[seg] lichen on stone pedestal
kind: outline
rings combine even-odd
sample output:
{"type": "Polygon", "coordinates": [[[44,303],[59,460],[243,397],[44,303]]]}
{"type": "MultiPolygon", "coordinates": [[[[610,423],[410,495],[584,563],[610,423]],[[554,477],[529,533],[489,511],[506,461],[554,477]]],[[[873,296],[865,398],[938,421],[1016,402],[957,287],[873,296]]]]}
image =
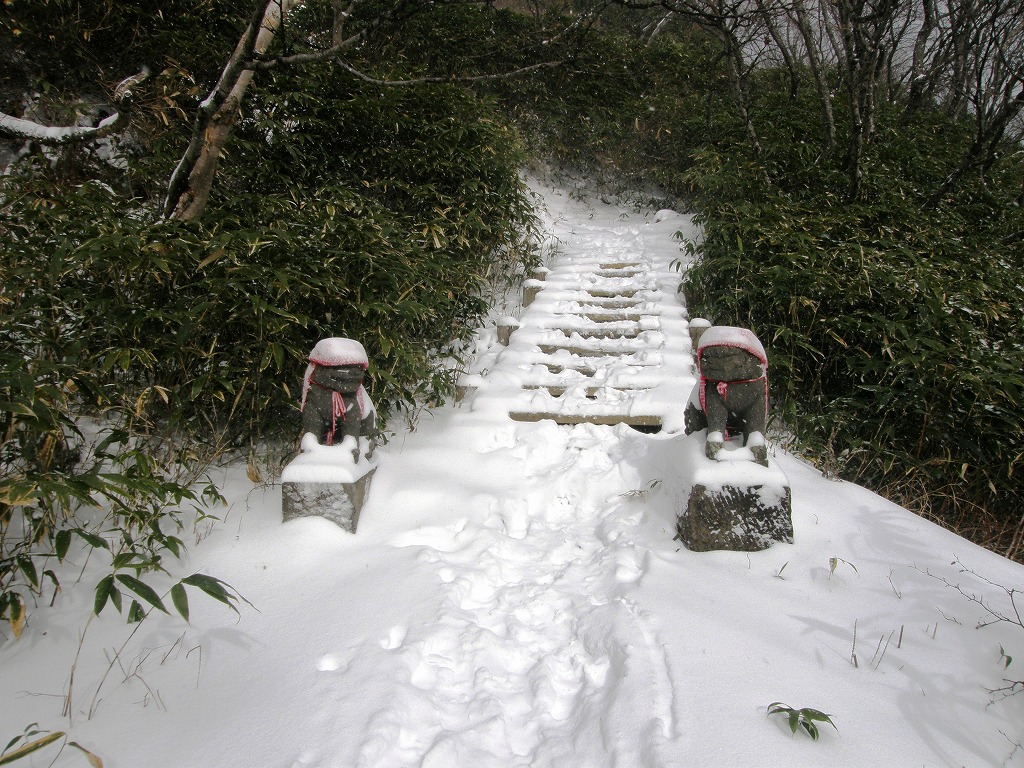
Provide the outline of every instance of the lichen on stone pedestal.
{"type": "Polygon", "coordinates": [[[791,492],[788,486],[759,485],[725,486],[710,488],[696,483],[691,490],[685,512],[677,518],[677,538],[691,551],[731,550],[738,551],[756,551],[765,549],[777,542],[793,543],[793,532],[791,518],[791,492]]]}

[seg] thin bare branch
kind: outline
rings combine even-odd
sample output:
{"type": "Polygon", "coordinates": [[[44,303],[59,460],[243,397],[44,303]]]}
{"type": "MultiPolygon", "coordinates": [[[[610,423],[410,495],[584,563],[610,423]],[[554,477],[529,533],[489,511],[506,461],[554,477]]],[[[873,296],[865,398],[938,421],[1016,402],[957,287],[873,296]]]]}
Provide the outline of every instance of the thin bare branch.
{"type": "Polygon", "coordinates": [[[115,89],[113,100],[115,108],[115,113],[103,119],[96,126],[72,126],[66,127],[48,126],[32,121],[0,113],[0,137],[21,141],[31,141],[48,146],[58,146],[96,140],[123,130],[130,123],[130,114],[135,88],[150,77],[150,71],[145,68],[138,73],[122,80],[115,89]]]}
{"type": "Polygon", "coordinates": [[[564,62],[558,61],[545,62],[531,65],[510,71],[488,75],[440,77],[428,76],[397,80],[391,80],[375,78],[362,72],[344,61],[336,61],[337,66],[360,80],[371,84],[390,87],[407,86],[426,83],[462,83],[487,81],[510,78],[524,75],[545,68],[551,68],[559,66],[564,62]]]}

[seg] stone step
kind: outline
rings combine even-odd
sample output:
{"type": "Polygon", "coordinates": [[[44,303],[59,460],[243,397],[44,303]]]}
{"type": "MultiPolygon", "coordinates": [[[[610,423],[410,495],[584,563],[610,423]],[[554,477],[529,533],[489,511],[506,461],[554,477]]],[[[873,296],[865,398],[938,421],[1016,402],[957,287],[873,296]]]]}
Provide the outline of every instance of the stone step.
{"type": "Polygon", "coordinates": [[[545,343],[537,345],[540,352],[546,355],[553,355],[564,352],[581,357],[620,357],[624,355],[644,351],[636,346],[641,337],[638,335],[628,336],[593,338],[595,344],[587,347],[577,343],[545,343]],[[631,347],[616,348],[611,344],[615,342],[632,343],[631,347]]]}
{"type": "Polygon", "coordinates": [[[583,339],[635,338],[644,330],[637,325],[632,327],[622,328],[602,328],[589,326],[585,327],[557,326],[545,326],[544,330],[560,332],[569,340],[574,334],[583,339]]]}
{"type": "Polygon", "coordinates": [[[639,275],[647,274],[647,270],[639,268],[633,269],[624,268],[620,269],[602,269],[590,273],[597,277],[604,278],[624,278],[633,277],[639,275]]]}
{"type": "Polygon", "coordinates": [[[594,287],[582,292],[587,297],[611,299],[617,300],[628,299],[636,297],[639,293],[652,290],[653,289],[639,289],[635,290],[629,289],[624,290],[604,289],[594,287]]]}
{"type": "Polygon", "coordinates": [[[661,418],[654,415],[643,415],[611,414],[561,413],[554,411],[513,411],[508,414],[512,420],[522,422],[535,422],[543,420],[551,420],[560,425],[591,424],[612,426],[620,424],[625,424],[632,427],[647,428],[643,430],[654,432],[660,430],[662,426],[661,418]]]}
{"type": "Polygon", "coordinates": [[[638,312],[632,312],[624,310],[620,313],[576,312],[558,312],[554,313],[556,317],[567,316],[581,317],[591,322],[598,323],[629,322],[638,322],[647,317],[659,317],[656,315],[643,315],[638,312]]]}
{"type": "MultiPolygon", "coordinates": [[[[539,364],[545,366],[550,372],[555,374],[570,370],[579,372],[592,377],[599,371],[607,368],[616,363],[622,362],[624,358],[599,354],[584,354],[578,355],[585,360],[562,362],[540,362],[539,364]],[[591,361],[607,361],[605,365],[600,365],[590,362],[591,361]]],[[[627,364],[632,367],[640,367],[654,369],[658,368],[659,364],[640,361],[631,361],[627,364]]]]}
{"type": "Polygon", "coordinates": [[[625,310],[634,309],[639,306],[643,305],[648,302],[641,298],[625,298],[617,296],[605,297],[597,297],[587,294],[579,300],[573,299],[569,299],[579,305],[580,310],[585,311],[590,309],[607,310],[620,309],[625,310]]]}
{"type": "MultiPolygon", "coordinates": [[[[585,396],[589,399],[596,399],[601,392],[612,391],[626,393],[633,393],[649,391],[649,388],[642,387],[614,386],[605,385],[603,386],[589,386],[585,387],[585,396]]],[[[545,390],[554,397],[561,397],[567,392],[579,389],[579,385],[573,386],[535,385],[525,385],[522,389],[529,390],[545,390]]]]}

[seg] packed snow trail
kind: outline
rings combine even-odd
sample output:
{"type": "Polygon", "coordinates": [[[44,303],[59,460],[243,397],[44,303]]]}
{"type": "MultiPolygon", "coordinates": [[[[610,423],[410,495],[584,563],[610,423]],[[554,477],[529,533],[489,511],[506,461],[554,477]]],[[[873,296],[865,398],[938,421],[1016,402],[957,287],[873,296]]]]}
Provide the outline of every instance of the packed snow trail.
{"type": "Polygon", "coordinates": [[[667,209],[645,220],[613,226],[584,223],[573,217],[569,226],[551,223],[554,240],[544,281],[528,280],[527,291],[543,288],[524,311],[506,349],[492,347],[481,352],[463,383],[470,385],[472,410],[506,414],[518,421],[549,419],[562,423],[630,424],[642,428],[678,432],[682,427],[682,408],[694,383],[685,310],[678,291],[680,272],[672,267],[680,254],[672,233],[691,227],[689,219],[667,209]]]}
{"type": "Polygon", "coordinates": [[[579,426],[567,429],[550,423],[523,430],[510,451],[522,473],[522,494],[512,497],[479,496],[476,516],[445,527],[421,529],[401,538],[400,545],[422,547],[418,558],[436,572],[445,588],[436,621],[409,629],[390,649],[401,661],[394,703],[370,720],[370,735],[359,751],[357,766],[388,766],[660,766],[659,744],[673,733],[670,690],[663,654],[629,596],[645,568],[645,555],[631,536],[642,514],[631,507],[629,494],[641,481],[627,454],[628,444],[608,440],[609,427],[579,426]]]}
{"type": "MultiPolygon", "coordinates": [[[[646,549],[634,540],[644,519],[644,437],[614,420],[656,424],[677,419],[678,390],[691,384],[683,310],[675,288],[679,276],[669,265],[679,252],[667,235],[687,221],[666,211],[657,221],[662,247],[647,251],[642,229],[652,221],[615,227],[553,224],[557,247],[540,297],[526,309],[507,349],[483,338],[471,376],[473,392],[448,431],[451,442],[500,456],[502,481],[476,495],[472,512],[446,525],[420,527],[396,539],[398,546],[419,548],[418,561],[440,580],[440,601],[433,621],[394,628],[380,644],[389,659],[364,649],[348,668],[356,680],[384,662],[395,672],[394,697],[366,719],[364,738],[349,764],[367,768],[468,766],[502,768],[557,766],[659,768],[670,763],[663,745],[675,735],[671,685],[663,648],[650,621],[630,598],[647,567],[646,549]],[[558,427],[554,417],[582,423],[558,427]]],[[[452,479],[442,470],[419,480],[409,501],[422,506],[423,498],[442,498],[452,479]]],[[[340,691],[352,685],[343,673],[333,681],[340,691]]],[[[373,499],[389,498],[378,482],[373,499]]],[[[480,469],[470,464],[463,469],[471,476],[480,469]]]]}

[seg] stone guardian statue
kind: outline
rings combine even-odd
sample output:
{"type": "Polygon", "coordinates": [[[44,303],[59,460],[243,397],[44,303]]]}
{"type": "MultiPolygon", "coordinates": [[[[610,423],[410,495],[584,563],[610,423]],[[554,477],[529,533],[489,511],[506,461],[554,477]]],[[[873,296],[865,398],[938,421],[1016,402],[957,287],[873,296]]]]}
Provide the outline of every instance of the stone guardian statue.
{"type": "MultiPolygon", "coordinates": [[[[302,432],[312,434],[320,445],[340,445],[347,436],[354,437],[357,446],[361,437],[366,438],[370,444],[368,456],[372,455],[376,434],[376,410],[363,385],[363,378],[368,365],[367,353],[359,342],[345,338],[326,338],[317,343],[309,355],[309,362],[303,378],[302,399],[302,432]]],[[[358,460],[358,447],[353,458],[358,460]]]]}
{"type": "Polygon", "coordinates": [[[764,435],[767,417],[767,356],[761,343],[750,329],[727,326],[712,326],[701,334],[696,352],[699,380],[686,412],[686,434],[707,427],[706,457],[716,459],[723,448],[730,430],[744,433],[744,445],[750,449],[757,463],[767,466],[767,448],[764,435]]]}

